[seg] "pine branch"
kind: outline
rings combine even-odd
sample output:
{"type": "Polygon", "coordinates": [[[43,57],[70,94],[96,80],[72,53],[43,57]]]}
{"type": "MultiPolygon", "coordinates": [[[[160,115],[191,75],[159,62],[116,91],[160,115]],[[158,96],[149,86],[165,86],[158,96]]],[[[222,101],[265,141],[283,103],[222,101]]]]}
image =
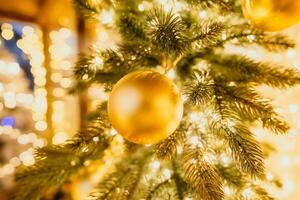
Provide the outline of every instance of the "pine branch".
{"type": "Polygon", "coordinates": [[[219,7],[223,10],[228,11],[230,10],[234,3],[234,1],[230,0],[184,0],[188,3],[192,5],[199,5],[204,8],[212,8],[219,7]]]}
{"type": "Polygon", "coordinates": [[[99,1],[95,3],[95,1],[85,0],[74,0],[74,3],[79,10],[81,14],[85,17],[90,18],[97,18],[102,8],[99,1]]]}
{"type": "Polygon", "coordinates": [[[153,200],[160,199],[176,200],[180,200],[184,199],[182,198],[178,195],[178,189],[173,177],[172,177],[169,179],[165,180],[160,183],[156,185],[150,190],[148,194],[145,198],[145,200],[153,200]]]}
{"type": "Polygon", "coordinates": [[[111,124],[108,117],[107,108],[107,102],[103,102],[94,110],[86,114],[84,121],[85,119],[85,121],[90,123],[91,121],[93,124],[97,124],[99,126],[103,127],[105,129],[112,129],[111,124]]]}
{"type": "Polygon", "coordinates": [[[270,35],[263,35],[262,33],[261,37],[257,37],[256,41],[259,45],[263,46],[266,49],[273,52],[279,52],[284,51],[290,48],[294,48],[295,47],[295,43],[292,41],[286,36],[280,34],[270,35]]]}
{"type": "Polygon", "coordinates": [[[222,183],[218,175],[216,170],[213,165],[211,165],[203,159],[203,152],[199,149],[185,147],[183,154],[182,166],[183,164],[184,179],[187,183],[191,187],[195,190],[197,194],[199,194],[202,199],[211,200],[222,200],[224,195],[222,188],[222,183]]]}
{"type": "Polygon", "coordinates": [[[185,94],[190,102],[195,105],[204,105],[209,103],[212,99],[212,98],[214,91],[214,82],[210,75],[207,71],[205,71],[198,73],[196,72],[194,76],[193,81],[188,84],[187,85],[185,89],[185,94]]]}
{"type": "Polygon", "coordinates": [[[148,33],[151,39],[154,46],[157,46],[159,50],[167,54],[174,54],[176,55],[181,54],[189,48],[190,44],[189,40],[184,32],[185,30],[182,20],[178,17],[173,14],[172,11],[165,13],[162,8],[155,8],[149,13],[148,20],[148,33]]]}
{"type": "Polygon", "coordinates": [[[246,57],[237,55],[228,55],[224,56],[220,55],[214,55],[207,58],[209,62],[213,65],[211,69],[225,81],[230,82],[243,83],[266,84],[273,87],[285,88],[291,86],[297,86],[300,82],[300,73],[297,69],[287,68],[281,66],[277,66],[273,64],[257,62],[250,59],[246,57]]]}
{"type": "Polygon", "coordinates": [[[187,131],[187,127],[182,123],[176,131],[171,135],[163,141],[156,145],[155,146],[155,150],[156,154],[159,158],[168,159],[172,159],[175,157],[178,145],[183,143],[185,136],[185,132],[187,131]]]}
{"type": "Polygon", "coordinates": [[[229,185],[234,186],[238,188],[240,188],[244,187],[247,182],[247,180],[245,180],[245,177],[235,165],[236,164],[232,164],[228,166],[224,166],[220,164],[219,164],[215,167],[218,169],[218,173],[229,185]]]}
{"type": "Polygon", "coordinates": [[[123,76],[130,72],[142,68],[151,68],[156,66],[159,64],[158,55],[149,47],[145,47],[144,44],[136,42],[128,42],[119,46],[119,49],[115,50],[107,50],[103,52],[92,48],[92,53],[89,55],[82,55],[76,65],[74,72],[76,79],[78,80],[81,87],[84,88],[94,83],[99,83],[112,84],[116,82],[123,76]]]}
{"type": "Polygon", "coordinates": [[[262,152],[258,142],[253,139],[252,133],[248,130],[242,125],[238,116],[234,112],[230,111],[227,103],[223,99],[222,94],[222,90],[217,87],[214,88],[215,98],[214,109],[217,113],[216,112],[217,116],[210,119],[210,129],[218,135],[225,138],[228,143],[232,153],[232,156],[238,161],[243,172],[247,173],[251,175],[261,177],[264,173],[264,166],[262,152]]]}
{"type": "Polygon", "coordinates": [[[261,200],[275,200],[275,198],[271,197],[265,189],[257,185],[252,184],[251,187],[256,194],[257,197],[261,200]]]}
{"type": "Polygon", "coordinates": [[[240,166],[242,171],[254,177],[262,177],[264,174],[264,169],[263,154],[260,146],[259,146],[257,141],[253,138],[252,133],[243,126],[239,124],[228,128],[228,124],[224,124],[222,128],[219,131],[223,132],[231,150],[232,150],[232,155],[235,160],[239,161],[240,166]]]}
{"type": "Polygon", "coordinates": [[[222,46],[227,43],[229,42],[233,42],[238,45],[243,46],[250,44],[257,44],[269,51],[276,52],[280,52],[288,49],[289,48],[293,48],[295,47],[295,43],[285,36],[280,34],[276,34],[272,35],[266,33],[259,30],[253,29],[247,25],[236,25],[228,29],[228,33],[226,34],[226,38],[224,38],[218,42],[216,46],[222,46]]]}
{"type": "Polygon", "coordinates": [[[176,187],[178,199],[180,200],[184,200],[185,196],[187,195],[188,187],[187,183],[185,182],[184,181],[181,177],[177,172],[174,172],[174,174],[172,178],[174,181],[176,187]]]}
{"type": "Polygon", "coordinates": [[[195,25],[191,27],[193,37],[192,40],[195,44],[197,49],[198,48],[205,48],[210,47],[216,44],[219,40],[224,29],[224,27],[222,24],[215,22],[205,22],[207,23],[203,23],[200,25],[195,25]],[[199,32],[200,29],[200,34],[199,32]]]}
{"type": "Polygon", "coordinates": [[[173,160],[172,163],[173,169],[173,173],[171,177],[169,178],[165,178],[157,183],[157,180],[153,182],[149,181],[147,181],[147,185],[143,187],[148,189],[147,190],[143,195],[138,198],[133,198],[136,199],[154,200],[159,199],[180,200],[184,200],[186,196],[191,195],[187,183],[183,180],[179,171],[178,168],[177,164],[175,160],[173,160]]]}
{"type": "MultiPolygon", "coordinates": [[[[205,75],[201,77],[205,80],[196,81],[198,86],[203,87],[200,82],[210,82],[209,90],[211,95],[207,95],[207,99],[210,99],[211,101],[212,108],[215,113],[210,116],[209,122],[210,128],[213,132],[226,139],[232,152],[233,157],[238,161],[243,171],[252,175],[253,176],[262,176],[264,172],[264,166],[262,152],[258,142],[254,140],[251,132],[246,129],[246,127],[242,126],[240,118],[235,111],[230,109],[230,106],[234,105],[237,106],[241,106],[241,111],[245,113],[245,112],[249,111],[248,114],[261,114],[261,112],[265,112],[271,116],[275,114],[269,105],[259,104],[260,107],[255,107],[246,100],[242,98],[238,99],[237,92],[235,93],[231,91],[226,94],[226,87],[219,87],[217,84],[216,85],[207,71],[205,75]],[[237,94],[229,99],[227,95],[233,95],[233,94],[237,94]],[[212,99],[211,96],[214,96],[214,101],[211,100],[212,99]],[[245,103],[247,107],[245,109],[245,103]]],[[[196,99],[193,102],[197,103],[197,98],[200,98],[201,106],[208,106],[207,101],[201,101],[202,95],[193,95],[192,97],[196,99]]],[[[246,99],[252,97],[256,94],[251,93],[246,99]]],[[[197,90],[201,90],[201,88],[197,87],[191,89],[197,90]]],[[[208,86],[205,84],[204,88],[208,86]]],[[[278,129],[280,131],[280,125],[278,129]]]]}
{"type": "Polygon", "coordinates": [[[101,53],[94,50],[92,55],[80,55],[80,57],[75,66],[74,71],[75,78],[78,80],[83,80],[83,81],[92,79],[94,77],[98,70],[102,69],[103,67],[103,62],[101,53]]]}
{"type": "Polygon", "coordinates": [[[145,28],[142,24],[137,18],[137,16],[131,13],[127,13],[125,14],[121,14],[121,16],[119,18],[118,26],[119,30],[122,35],[124,39],[129,40],[135,40],[139,39],[140,40],[147,41],[148,39],[146,35],[145,28]]]}
{"type": "Polygon", "coordinates": [[[16,190],[12,199],[15,200],[25,200],[23,199],[38,200],[50,188],[59,186],[73,175],[77,173],[89,160],[100,159],[103,155],[104,150],[108,148],[109,144],[109,139],[103,134],[103,129],[94,127],[87,132],[78,134],[64,145],[54,145],[42,148],[37,150],[35,155],[36,161],[34,165],[20,169],[15,176],[16,182],[16,190]]]}
{"type": "Polygon", "coordinates": [[[199,54],[194,52],[190,52],[182,56],[182,57],[178,62],[176,66],[175,65],[177,73],[181,80],[182,79],[184,81],[189,80],[187,79],[193,75],[193,68],[192,68],[197,62],[197,58],[201,57],[200,52],[199,54]]]}
{"type": "Polygon", "coordinates": [[[143,174],[143,169],[146,162],[147,164],[147,160],[151,154],[143,149],[135,153],[124,157],[117,165],[115,170],[103,180],[99,184],[95,191],[89,196],[88,200],[104,200],[108,199],[121,200],[129,200],[133,194],[143,174]]]}
{"type": "Polygon", "coordinates": [[[263,122],[263,127],[270,129],[271,131],[276,133],[279,134],[286,134],[290,129],[290,127],[288,123],[279,117],[275,115],[272,116],[264,118],[261,118],[262,124],[263,122]]]}
{"type": "Polygon", "coordinates": [[[220,90],[222,93],[223,100],[226,101],[230,108],[237,112],[239,116],[250,121],[259,120],[262,122],[263,126],[278,134],[283,134],[288,132],[289,128],[288,123],[282,120],[279,116],[274,110],[269,100],[264,99],[264,98],[251,88],[243,87],[237,87],[233,86],[233,87],[219,85],[216,87],[220,87],[220,90]]]}
{"type": "Polygon", "coordinates": [[[123,59],[123,63],[124,67],[139,68],[151,68],[155,67],[163,62],[159,59],[161,58],[159,52],[155,52],[155,47],[147,43],[147,42],[130,41],[122,44],[118,50],[123,59]]]}
{"type": "MultiPolygon", "coordinates": [[[[110,192],[112,192],[116,187],[117,189],[120,177],[120,172],[114,172],[107,177],[101,181],[101,186],[100,183],[98,187],[88,198],[88,200],[98,200],[105,199],[109,198],[110,192]]],[[[122,172],[124,172],[123,170],[122,172]]],[[[127,170],[126,172],[128,172],[127,170]]]]}
{"type": "Polygon", "coordinates": [[[123,144],[125,151],[129,153],[133,153],[137,151],[138,149],[142,147],[142,145],[136,144],[131,142],[127,140],[124,140],[124,144],[123,144]]]}

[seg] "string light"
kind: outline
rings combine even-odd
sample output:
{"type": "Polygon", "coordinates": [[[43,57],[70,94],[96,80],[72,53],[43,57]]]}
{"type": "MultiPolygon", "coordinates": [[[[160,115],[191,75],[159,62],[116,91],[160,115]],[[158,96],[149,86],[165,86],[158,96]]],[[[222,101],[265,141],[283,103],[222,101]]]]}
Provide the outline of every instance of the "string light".
{"type": "MultiPolygon", "coordinates": [[[[22,38],[18,40],[16,45],[28,56],[31,67],[31,71],[34,77],[35,87],[33,94],[18,91],[19,88],[15,87],[15,85],[0,83],[0,92],[3,96],[4,104],[0,103],[0,109],[9,108],[23,107],[31,110],[33,121],[42,122],[42,125],[45,126],[44,122],[46,110],[45,105],[47,104],[46,99],[47,92],[44,87],[45,83],[46,70],[43,66],[43,46],[41,42],[41,31],[30,26],[24,26],[22,30],[22,38]]],[[[0,134],[4,134],[10,137],[10,139],[16,139],[19,144],[24,145],[30,144],[34,147],[42,147],[46,144],[43,138],[39,138],[34,132],[26,133],[22,133],[19,129],[14,127],[14,122],[10,121],[15,118],[7,116],[2,119],[2,126],[0,126],[0,134]]],[[[22,163],[25,165],[32,165],[35,161],[33,157],[33,149],[29,149],[20,153],[19,157],[14,157],[9,160],[9,162],[0,168],[0,177],[12,174],[18,166],[22,163]]],[[[21,69],[18,63],[14,62],[5,62],[4,60],[0,60],[0,75],[4,75],[12,80],[17,79],[22,76],[21,69]]],[[[12,24],[5,23],[1,26],[2,32],[1,36],[8,41],[14,37],[12,24]]]]}
{"type": "MultiPolygon", "coordinates": [[[[42,34],[40,30],[36,28],[29,26],[24,26],[22,29],[22,38],[17,41],[17,45],[30,59],[31,71],[34,77],[35,89],[33,98],[32,111],[32,119],[36,122],[35,126],[36,130],[41,131],[46,130],[47,126],[46,122],[43,120],[46,120],[47,104],[47,92],[45,88],[46,82],[46,75],[47,71],[43,64],[44,64],[43,46],[42,39],[42,34]]],[[[31,97],[25,97],[28,101],[32,101],[31,97]]]]}
{"type": "Polygon", "coordinates": [[[36,130],[41,131],[43,131],[47,129],[47,122],[43,121],[37,121],[35,124],[35,126],[36,130]]]}
{"type": "Polygon", "coordinates": [[[1,35],[5,40],[10,40],[14,37],[13,26],[11,24],[7,23],[3,23],[1,27],[2,32],[1,35]]]}
{"type": "Polygon", "coordinates": [[[18,138],[17,140],[19,144],[28,144],[30,140],[29,141],[29,136],[26,134],[21,134],[18,138]]]}
{"type": "Polygon", "coordinates": [[[19,167],[17,166],[21,165],[21,162],[19,158],[18,157],[14,157],[10,159],[9,163],[13,165],[15,167],[19,167]]]}
{"type": "Polygon", "coordinates": [[[231,196],[232,194],[232,190],[227,186],[226,185],[223,189],[225,195],[227,196],[231,196]]]}
{"type": "Polygon", "coordinates": [[[221,158],[222,164],[225,166],[230,166],[228,165],[232,162],[231,161],[230,157],[226,155],[222,155],[221,158]]]}
{"type": "Polygon", "coordinates": [[[247,198],[251,199],[255,194],[251,188],[247,187],[243,192],[243,196],[246,198],[247,198]]]}
{"type": "Polygon", "coordinates": [[[52,143],[57,145],[60,144],[64,143],[68,138],[67,134],[63,132],[60,132],[56,133],[52,139],[52,143]]]}
{"type": "Polygon", "coordinates": [[[166,180],[170,179],[171,175],[171,171],[168,169],[163,169],[162,172],[163,178],[166,180]]]}
{"type": "Polygon", "coordinates": [[[202,19],[205,19],[207,16],[207,12],[203,10],[204,11],[200,11],[199,13],[199,17],[202,19]]]}
{"type": "MultiPolygon", "coordinates": [[[[50,77],[53,87],[52,92],[54,99],[49,103],[52,109],[52,114],[51,118],[52,124],[52,128],[55,133],[51,141],[55,144],[60,144],[66,141],[70,136],[68,135],[74,131],[69,130],[73,127],[69,123],[65,123],[65,119],[67,114],[66,110],[68,107],[65,103],[66,99],[64,98],[68,91],[72,85],[72,78],[71,80],[72,73],[70,69],[72,68],[72,62],[76,53],[73,49],[74,43],[70,42],[74,40],[74,34],[72,30],[66,27],[64,27],[51,31],[49,35],[51,40],[49,48],[50,57],[51,57],[50,65],[52,73],[50,77]]],[[[100,64],[101,60],[97,60],[97,64],[100,64]]]]}
{"type": "Polygon", "coordinates": [[[215,155],[211,153],[207,152],[203,155],[203,159],[205,162],[214,163],[218,160],[217,159],[215,155]]]}
{"type": "Polygon", "coordinates": [[[100,15],[99,17],[99,21],[100,20],[102,24],[112,24],[113,22],[113,15],[112,11],[103,10],[100,15]]]}
{"type": "Polygon", "coordinates": [[[116,130],[112,128],[111,130],[110,128],[110,135],[113,136],[117,135],[117,131],[116,130]]]}
{"type": "Polygon", "coordinates": [[[145,7],[143,3],[142,3],[138,5],[138,10],[140,11],[144,11],[145,9],[145,7]]]}
{"type": "Polygon", "coordinates": [[[176,76],[175,70],[173,69],[172,69],[168,71],[166,75],[169,79],[174,80],[176,76]]]}
{"type": "Polygon", "coordinates": [[[268,181],[272,181],[274,177],[273,176],[271,173],[267,173],[266,177],[268,181]]]}
{"type": "Polygon", "coordinates": [[[154,171],[158,170],[160,167],[160,162],[156,160],[150,163],[151,170],[152,169],[154,171]]]}
{"type": "Polygon", "coordinates": [[[34,164],[35,162],[35,160],[31,149],[28,150],[23,152],[19,155],[20,160],[22,161],[25,166],[29,166],[34,164]]]}
{"type": "Polygon", "coordinates": [[[189,114],[189,117],[191,121],[195,122],[199,122],[200,121],[200,117],[198,113],[194,112],[193,112],[189,114]]]}

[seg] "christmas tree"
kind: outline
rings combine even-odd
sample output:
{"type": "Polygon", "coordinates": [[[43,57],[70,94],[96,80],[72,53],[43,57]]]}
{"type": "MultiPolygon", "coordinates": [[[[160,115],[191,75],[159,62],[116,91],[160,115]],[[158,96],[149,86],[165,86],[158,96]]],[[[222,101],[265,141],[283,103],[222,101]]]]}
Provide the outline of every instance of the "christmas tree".
{"type": "MultiPolygon", "coordinates": [[[[84,170],[100,164],[108,156],[113,145],[123,145],[124,152],[111,163],[111,168],[88,199],[106,199],[113,200],[124,199],[185,199],[221,200],[226,199],[273,199],[263,186],[268,181],[264,165],[265,151],[250,130],[251,126],[261,126],[276,134],[286,134],[290,126],[277,114],[270,101],[257,91],[257,86],[266,85],[282,89],[300,84],[300,73],[293,69],[271,63],[259,62],[240,54],[234,54],[226,51],[227,45],[242,46],[258,45],[272,52],[281,52],[295,46],[285,35],[264,32],[264,27],[254,27],[247,22],[243,15],[241,2],[237,0],[200,0],[162,1],[163,5],[153,0],[142,1],[138,0],[105,0],[101,1],[75,0],[76,4],[83,15],[97,20],[100,16],[105,18],[102,10],[114,10],[114,29],[121,35],[121,41],[116,49],[92,49],[90,54],[81,56],[74,72],[77,82],[74,91],[81,91],[96,83],[103,86],[107,92],[112,93],[108,103],[101,104],[92,114],[88,126],[64,145],[51,145],[35,150],[36,164],[20,169],[16,175],[16,191],[12,199],[19,200],[36,200],[41,198],[48,190],[59,186],[84,170]],[[139,102],[132,92],[132,88],[141,91],[147,101],[140,113],[135,113],[134,120],[127,121],[127,112],[139,102]],[[129,82],[127,93],[118,91],[129,82]],[[120,134],[125,138],[121,141],[115,141],[120,134]],[[171,93],[173,105],[169,98],[162,98],[171,93]],[[165,75],[171,76],[173,81],[167,79],[165,75]],[[147,115],[150,106],[151,114],[147,115]]],[[[276,182],[279,188],[281,182],[276,182]]]]}

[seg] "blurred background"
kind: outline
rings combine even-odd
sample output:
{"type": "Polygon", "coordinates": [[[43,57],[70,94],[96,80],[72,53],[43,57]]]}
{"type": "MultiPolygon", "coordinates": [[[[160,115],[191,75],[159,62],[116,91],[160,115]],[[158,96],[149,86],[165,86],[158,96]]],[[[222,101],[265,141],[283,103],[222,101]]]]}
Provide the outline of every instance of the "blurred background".
{"type": "MultiPolygon", "coordinates": [[[[86,114],[95,108],[98,104],[107,99],[108,95],[100,86],[94,85],[81,94],[69,94],[73,84],[72,69],[79,53],[86,52],[91,45],[101,48],[114,47],[118,39],[117,35],[110,25],[113,21],[114,11],[103,10],[98,21],[84,21],[75,10],[71,0],[0,0],[0,200],[8,200],[7,194],[13,189],[13,175],[17,167],[21,165],[31,165],[35,163],[33,152],[34,148],[43,146],[51,143],[56,144],[62,143],[78,131],[83,126],[86,114]]],[[[262,87],[261,91],[267,96],[273,98],[278,112],[290,122],[293,127],[287,136],[276,136],[261,129],[253,128],[254,132],[259,140],[270,144],[271,156],[267,159],[268,179],[277,181],[277,177],[282,178],[282,190],[275,190],[271,187],[266,186],[274,196],[282,200],[300,200],[300,138],[299,134],[300,126],[300,87],[283,91],[262,87]]],[[[300,69],[300,24],[285,31],[297,42],[297,49],[289,49],[286,53],[270,54],[257,47],[253,47],[245,49],[240,49],[229,45],[226,50],[234,52],[238,51],[258,60],[272,60],[284,65],[289,65],[300,69]]],[[[58,191],[50,192],[44,199],[67,200],[82,200],[98,180],[96,176],[85,175],[67,183],[58,191]]],[[[201,12],[198,17],[205,17],[205,13],[201,12]]],[[[140,5],[138,9],[143,9],[145,5],[140,5]]]]}

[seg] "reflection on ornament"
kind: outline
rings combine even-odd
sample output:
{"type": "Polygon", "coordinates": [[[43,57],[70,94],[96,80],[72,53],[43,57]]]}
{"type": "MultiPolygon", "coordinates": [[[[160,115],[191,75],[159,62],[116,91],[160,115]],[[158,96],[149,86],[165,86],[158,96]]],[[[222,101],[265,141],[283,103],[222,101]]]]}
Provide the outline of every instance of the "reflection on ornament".
{"type": "Polygon", "coordinates": [[[250,21],[253,26],[259,29],[266,31],[279,31],[294,25],[300,21],[300,0],[243,0],[243,12],[245,17],[250,21]]]}
{"type": "Polygon", "coordinates": [[[180,93],[174,83],[165,76],[153,71],[138,71],[129,74],[122,78],[114,87],[111,93],[108,103],[108,112],[110,120],[113,126],[123,137],[132,142],[140,144],[153,144],[158,143],[172,134],[179,124],[183,113],[183,105],[180,93]]]}

